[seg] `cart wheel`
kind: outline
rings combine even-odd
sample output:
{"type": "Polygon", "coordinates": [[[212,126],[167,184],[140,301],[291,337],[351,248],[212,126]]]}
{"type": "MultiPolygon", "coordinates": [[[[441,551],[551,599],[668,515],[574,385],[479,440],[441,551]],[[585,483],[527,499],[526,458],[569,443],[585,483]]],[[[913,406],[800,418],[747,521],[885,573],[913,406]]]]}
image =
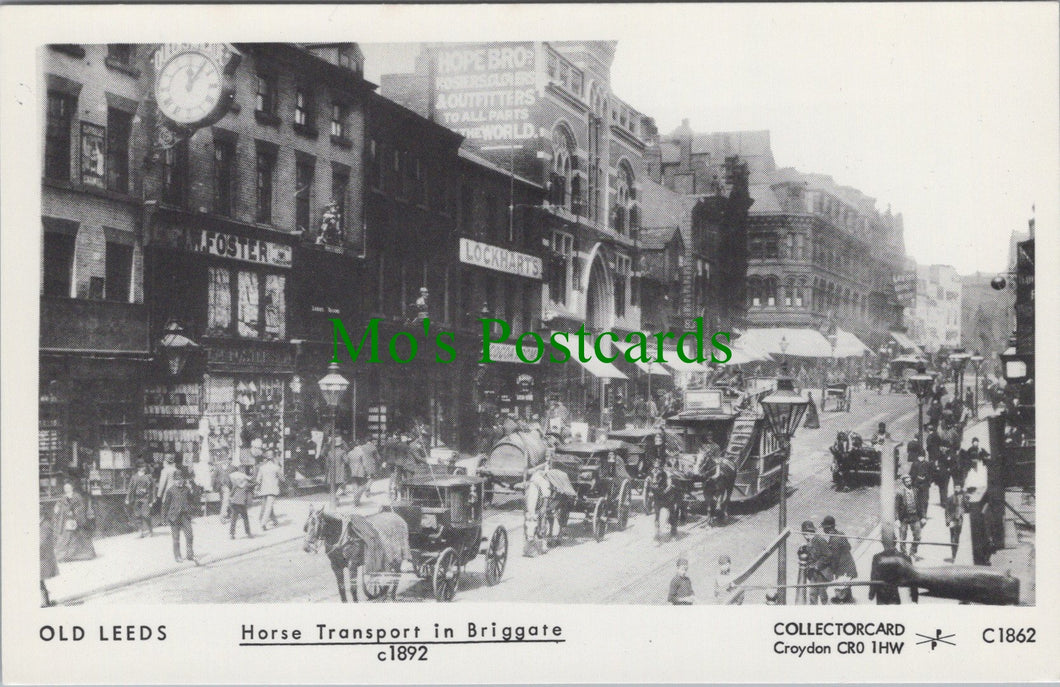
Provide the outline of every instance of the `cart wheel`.
{"type": "Polygon", "coordinates": [[[439,602],[447,602],[453,599],[460,574],[460,570],[456,560],[456,552],[451,548],[446,548],[438,557],[434,565],[432,581],[435,598],[439,602]]]}
{"type": "Polygon", "coordinates": [[[642,501],[644,514],[649,515],[653,514],[654,502],[651,490],[649,486],[649,480],[645,478],[643,489],[643,497],[642,501]]]}
{"type": "Polygon", "coordinates": [[[483,500],[483,506],[487,507],[492,505],[494,498],[494,488],[491,482],[487,482],[484,487],[483,500]]]}
{"type": "Polygon", "coordinates": [[[506,564],[508,553],[508,538],[506,530],[498,525],[492,536],[486,554],[486,582],[488,586],[494,586],[501,580],[506,564]]]}
{"type": "Polygon", "coordinates": [[[593,511],[592,522],[592,530],[593,536],[597,542],[602,541],[607,528],[607,520],[605,514],[605,497],[600,497],[597,501],[593,511]]]}
{"type": "Polygon", "coordinates": [[[624,530],[628,523],[630,511],[631,493],[631,486],[629,480],[624,480],[619,491],[617,513],[617,526],[619,530],[624,530]]]}

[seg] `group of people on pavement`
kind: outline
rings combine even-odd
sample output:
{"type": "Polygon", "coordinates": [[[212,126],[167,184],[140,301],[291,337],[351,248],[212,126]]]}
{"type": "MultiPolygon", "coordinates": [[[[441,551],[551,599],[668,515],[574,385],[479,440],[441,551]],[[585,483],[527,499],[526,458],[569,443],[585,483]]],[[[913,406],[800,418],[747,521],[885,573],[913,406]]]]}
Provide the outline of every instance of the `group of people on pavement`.
{"type": "MultiPolygon", "coordinates": [[[[686,557],[682,556],[677,559],[677,571],[670,583],[667,600],[672,605],[692,605],[698,602],[688,575],[689,562],[686,557]]],[[[714,579],[713,592],[714,603],[721,603],[724,599],[735,587],[732,581],[730,556],[722,554],[718,559],[718,569],[714,579]]]]}
{"type": "MultiPolygon", "coordinates": [[[[854,580],[857,576],[857,570],[850,543],[844,533],[836,529],[836,519],[829,514],[821,520],[821,533],[810,519],[802,523],[801,530],[806,543],[798,550],[799,560],[805,559],[806,583],[826,583],[844,579],[854,580]]],[[[830,602],[828,594],[831,587],[822,585],[808,587],[807,602],[812,605],[839,604],[850,604],[855,602],[851,586],[836,586],[830,602]]]]}

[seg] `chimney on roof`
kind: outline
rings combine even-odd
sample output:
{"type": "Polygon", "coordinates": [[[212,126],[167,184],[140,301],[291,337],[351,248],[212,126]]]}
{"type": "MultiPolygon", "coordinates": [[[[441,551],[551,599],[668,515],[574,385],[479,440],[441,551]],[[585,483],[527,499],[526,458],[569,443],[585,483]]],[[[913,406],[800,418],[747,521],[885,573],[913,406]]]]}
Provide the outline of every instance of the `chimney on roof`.
{"type": "Polygon", "coordinates": [[[673,132],[673,142],[678,146],[680,153],[680,167],[683,171],[691,169],[691,152],[693,132],[689,124],[689,119],[685,118],[680,126],[673,132]]]}

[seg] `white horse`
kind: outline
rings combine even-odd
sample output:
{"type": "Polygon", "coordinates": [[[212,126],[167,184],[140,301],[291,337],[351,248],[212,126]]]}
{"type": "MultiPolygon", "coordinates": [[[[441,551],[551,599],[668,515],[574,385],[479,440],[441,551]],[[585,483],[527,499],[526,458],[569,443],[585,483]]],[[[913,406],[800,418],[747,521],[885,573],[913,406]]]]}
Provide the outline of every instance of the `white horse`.
{"type": "Polygon", "coordinates": [[[526,484],[524,522],[524,555],[531,555],[531,550],[537,548],[543,553],[558,541],[562,528],[566,523],[566,516],[569,509],[568,496],[557,489],[550,477],[551,473],[560,473],[554,478],[567,478],[563,471],[542,469],[534,471],[526,484]]]}

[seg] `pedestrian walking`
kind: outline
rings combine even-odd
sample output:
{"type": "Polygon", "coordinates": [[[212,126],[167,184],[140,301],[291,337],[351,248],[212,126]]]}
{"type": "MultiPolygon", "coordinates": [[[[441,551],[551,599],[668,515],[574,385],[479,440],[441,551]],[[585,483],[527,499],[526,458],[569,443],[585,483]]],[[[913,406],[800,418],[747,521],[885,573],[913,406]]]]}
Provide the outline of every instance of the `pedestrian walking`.
{"type": "Polygon", "coordinates": [[[954,491],[945,504],[946,521],[950,532],[951,550],[952,555],[950,561],[954,563],[958,551],[964,516],[968,511],[968,497],[961,484],[954,485],[954,491]]]}
{"type": "Polygon", "coordinates": [[[52,518],[42,513],[39,519],[39,542],[41,607],[47,607],[52,605],[49,591],[45,581],[60,575],[55,553],[55,539],[52,518]]]}
{"type": "Polygon", "coordinates": [[[270,523],[274,528],[278,523],[274,510],[276,499],[280,492],[280,484],[283,478],[282,471],[275,460],[275,451],[267,448],[264,452],[264,460],[258,468],[255,482],[259,493],[262,497],[262,505],[259,517],[259,523],[263,531],[268,529],[270,523]]]}
{"type": "Polygon", "coordinates": [[[802,427],[809,429],[816,429],[820,427],[820,424],[818,412],[813,396],[812,392],[808,392],[808,403],[806,411],[806,417],[802,427]]]}
{"type": "Polygon", "coordinates": [[[346,471],[349,476],[348,485],[352,486],[354,501],[354,506],[359,506],[361,499],[369,489],[370,480],[376,471],[375,455],[377,454],[374,444],[369,438],[354,447],[346,453],[344,460],[346,464],[346,471]]]}
{"type": "Polygon", "coordinates": [[[178,471],[173,474],[172,483],[163,496],[162,505],[162,516],[170,526],[173,542],[173,554],[176,562],[182,562],[181,547],[181,533],[185,541],[185,558],[190,561],[195,562],[193,529],[192,522],[193,517],[198,508],[193,492],[188,484],[183,471],[178,471]]]}
{"type": "Polygon", "coordinates": [[[922,518],[920,514],[919,498],[912,486],[913,482],[909,474],[902,476],[902,484],[896,489],[895,502],[895,512],[899,520],[899,539],[901,540],[900,549],[902,553],[906,553],[907,534],[911,531],[913,536],[913,542],[910,555],[916,556],[921,535],[922,518]]]}
{"type": "Polygon", "coordinates": [[[675,575],[672,579],[669,587],[668,602],[673,605],[692,605],[696,601],[691,582],[687,575],[688,569],[688,560],[682,557],[677,559],[677,571],[675,575]]]}
{"type": "Polygon", "coordinates": [[[90,503],[76,491],[72,482],[66,481],[63,485],[64,493],[56,503],[53,513],[53,532],[58,533],[55,548],[56,559],[60,562],[90,560],[96,557],[91,535],[94,518],[90,503]]]}
{"type": "Polygon", "coordinates": [[[238,520],[242,520],[247,538],[252,538],[247,509],[252,501],[252,481],[240,466],[230,474],[231,490],[230,504],[231,516],[229,527],[230,538],[235,540],[235,532],[238,520]]]}
{"type": "Polygon", "coordinates": [[[911,486],[915,489],[917,508],[920,519],[926,520],[929,492],[933,477],[933,465],[922,453],[909,468],[908,476],[912,479],[911,486]]]}
{"type": "Polygon", "coordinates": [[[673,501],[676,490],[672,486],[668,473],[664,470],[664,463],[663,459],[658,459],[654,464],[647,488],[651,492],[654,517],[655,541],[661,540],[660,525],[661,514],[664,508],[667,512],[667,518],[671,537],[675,537],[677,533],[677,520],[673,501]]]}
{"type": "Polygon", "coordinates": [[[945,446],[932,468],[932,481],[938,489],[939,495],[939,505],[944,508],[947,500],[949,482],[952,474],[956,472],[956,461],[950,448],[945,446]]]}
{"type": "Polygon", "coordinates": [[[148,474],[146,464],[142,460],[137,462],[137,472],[130,482],[129,488],[126,500],[126,505],[139,529],[140,538],[153,535],[152,509],[155,498],[156,488],[154,482],[148,474]]]}
{"type": "Polygon", "coordinates": [[[231,516],[230,502],[231,492],[231,484],[230,475],[238,469],[229,458],[217,464],[214,474],[214,490],[220,494],[219,516],[222,523],[227,523],[231,516]]]}
{"type": "MultiPolygon", "coordinates": [[[[828,543],[831,554],[831,560],[835,579],[843,578],[856,579],[858,574],[855,562],[849,541],[842,532],[836,529],[836,519],[830,515],[822,520],[821,525],[823,532],[829,536],[828,543]]],[[[837,587],[831,603],[840,604],[856,603],[850,586],[837,587]]]]}
{"type": "MultiPolygon", "coordinates": [[[[807,555],[806,568],[806,582],[812,583],[831,582],[834,578],[831,556],[831,550],[826,539],[816,532],[816,528],[812,521],[807,520],[802,523],[801,530],[806,541],[805,550],[807,555]]],[[[812,605],[826,605],[828,601],[828,587],[816,586],[809,589],[808,598],[808,603],[812,605]]]]}
{"type": "Polygon", "coordinates": [[[714,584],[714,596],[716,601],[720,601],[725,595],[731,592],[734,587],[731,574],[731,558],[727,555],[721,555],[718,559],[718,571],[715,577],[714,584]]]}

